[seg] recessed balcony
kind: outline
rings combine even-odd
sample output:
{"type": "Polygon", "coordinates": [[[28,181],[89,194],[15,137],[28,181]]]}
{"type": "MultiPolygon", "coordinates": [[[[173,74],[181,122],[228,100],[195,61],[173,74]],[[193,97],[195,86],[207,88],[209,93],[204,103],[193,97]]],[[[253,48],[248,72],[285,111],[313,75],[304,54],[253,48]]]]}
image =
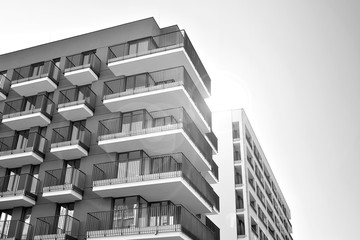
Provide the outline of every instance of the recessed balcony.
{"type": "Polygon", "coordinates": [[[219,206],[219,198],[210,185],[201,175],[183,154],[179,153],[177,154],[165,155],[136,159],[127,159],[129,160],[104,163],[94,165],[93,174],[93,191],[102,197],[110,197],[133,196],[140,192],[143,197],[149,201],[154,202],[166,199],[170,200],[176,204],[182,204],[192,212],[199,213],[213,213],[218,212],[219,206]]]}
{"type": "Polygon", "coordinates": [[[169,152],[184,152],[198,171],[202,172],[211,170],[212,152],[212,148],[195,124],[183,108],[176,108],[159,111],[149,112],[143,109],[125,113],[121,113],[121,118],[106,119],[99,122],[99,131],[98,144],[104,151],[109,153],[114,152],[126,152],[141,149],[151,155],[157,155],[166,154],[169,152]]]}
{"type": "Polygon", "coordinates": [[[217,240],[216,235],[211,229],[201,222],[199,218],[190,213],[186,208],[180,205],[167,205],[169,206],[136,208],[124,210],[105,212],[88,213],[87,220],[87,226],[86,239],[106,240],[110,239],[127,240],[135,240],[144,239],[148,240],[152,239],[183,240],[195,239],[202,240],[217,240]]]}
{"type": "Polygon", "coordinates": [[[27,131],[23,131],[18,133],[13,136],[8,137],[0,138],[0,166],[4,168],[15,168],[20,167],[24,165],[37,165],[42,163],[44,159],[47,142],[46,138],[35,132],[30,133],[27,131]]]}
{"type": "Polygon", "coordinates": [[[104,83],[104,92],[103,103],[111,112],[126,112],[135,109],[146,109],[149,111],[153,111],[161,109],[184,107],[189,115],[201,131],[205,133],[209,132],[211,128],[211,112],[189,75],[184,67],[179,67],[168,69],[155,72],[139,74],[109,81],[104,83]]]}
{"type": "Polygon", "coordinates": [[[6,72],[0,72],[0,101],[5,100],[7,97],[10,89],[11,83],[11,82],[6,76],[6,72]]]}
{"type": "Polygon", "coordinates": [[[32,225],[29,224],[19,220],[6,220],[4,221],[0,221],[0,239],[6,239],[11,240],[9,239],[18,240],[30,240],[32,236],[33,229],[32,225]]]}
{"type": "Polygon", "coordinates": [[[43,217],[37,218],[35,230],[33,239],[36,240],[74,240],[78,238],[80,224],[79,220],[69,215],[57,215],[55,216],[43,217]]]}
{"type": "Polygon", "coordinates": [[[184,66],[203,97],[206,98],[210,96],[211,88],[211,80],[185,31],[178,31],[169,33],[131,41],[114,46],[109,47],[108,62],[108,66],[113,73],[117,76],[123,75],[128,76],[140,73],[172,68],[180,66],[184,66]]]}
{"type": "Polygon", "coordinates": [[[41,94],[36,96],[26,97],[19,99],[5,102],[3,118],[2,124],[3,123],[10,128],[17,131],[27,129],[38,126],[43,127],[47,126],[50,124],[52,117],[54,108],[54,104],[45,94],[41,94]]]}
{"type": "Polygon", "coordinates": [[[90,52],[86,52],[66,57],[66,63],[65,67],[64,76],[74,85],[81,86],[90,84],[94,81],[98,80],[100,73],[101,61],[95,53],[94,50],[90,52]]]}
{"type": "Polygon", "coordinates": [[[23,174],[19,175],[9,175],[0,178],[0,203],[1,209],[11,209],[17,207],[30,207],[35,205],[37,197],[39,190],[40,181],[32,175],[28,174],[23,174]]]}
{"type": "Polygon", "coordinates": [[[70,168],[50,170],[46,171],[43,186],[43,197],[53,202],[60,203],[72,202],[82,200],[84,189],[85,179],[86,175],[78,169],[70,167],[70,168]]]}
{"type": "Polygon", "coordinates": [[[76,122],[71,124],[69,126],[58,128],[53,129],[52,139],[50,152],[59,158],[65,160],[77,159],[83,157],[88,156],[90,146],[91,136],[91,132],[84,126],[83,126],[82,122],[76,122]]]}
{"type": "Polygon", "coordinates": [[[56,89],[58,85],[58,81],[61,71],[56,64],[52,61],[46,61],[15,69],[14,68],[14,72],[11,83],[11,88],[21,96],[30,96],[35,95],[41,92],[52,92],[56,89]]]}
{"type": "Polygon", "coordinates": [[[69,89],[61,90],[59,94],[58,110],[59,114],[63,116],[66,120],[73,121],[83,120],[94,115],[96,99],[96,95],[91,89],[89,85],[81,86],[80,87],[76,86],[69,89]]]}

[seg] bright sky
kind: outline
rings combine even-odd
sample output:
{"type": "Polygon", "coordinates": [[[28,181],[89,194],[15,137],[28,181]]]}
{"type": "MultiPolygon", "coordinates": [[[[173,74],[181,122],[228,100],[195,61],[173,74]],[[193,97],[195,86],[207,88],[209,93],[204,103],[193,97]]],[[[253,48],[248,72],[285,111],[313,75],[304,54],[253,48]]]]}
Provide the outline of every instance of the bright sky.
{"type": "Polygon", "coordinates": [[[156,19],[161,27],[177,24],[187,32],[212,79],[213,92],[212,107],[217,110],[244,107],[292,212],[293,238],[300,240],[318,240],[359,239],[360,193],[360,28],[360,1],[342,0],[261,1],[223,0],[142,1],[138,0],[126,1],[111,0],[95,1],[86,0],[38,1],[6,1],[1,2],[1,21],[0,54],[152,16],[156,19]]]}

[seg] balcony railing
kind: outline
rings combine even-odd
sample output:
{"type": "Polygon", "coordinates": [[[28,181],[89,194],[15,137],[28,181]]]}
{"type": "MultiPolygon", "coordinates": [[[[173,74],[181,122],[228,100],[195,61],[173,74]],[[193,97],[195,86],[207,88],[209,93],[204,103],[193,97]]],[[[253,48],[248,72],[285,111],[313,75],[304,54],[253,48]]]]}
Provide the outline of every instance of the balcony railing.
{"type": "Polygon", "coordinates": [[[140,74],[135,76],[125,77],[105,82],[104,83],[104,100],[109,99],[126,96],[140,94],[138,93],[150,92],[158,90],[171,88],[179,86],[183,86],[191,98],[201,114],[209,126],[212,126],[211,111],[206,103],[184,67],[178,67],[176,68],[168,69],[144,74],[140,74]]]}
{"type": "Polygon", "coordinates": [[[37,219],[34,235],[34,239],[65,239],[60,235],[67,235],[76,238],[78,237],[79,227],[80,223],[79,220],[68,215],[56,215],[58,216],[41,217],[37,219]],[[43,235],[51,235],[50,237],[43,235]]]}
{"type": "Polygon", "coordinates": [[[216,240],[216,234],[208,227],[201,222],[198,218],[193,215],[181,205],[167,205],[169,206],[157,207],[153,207],[137,208],[107,212],[102,212],[88,213],[87,220],[87,238],[103,237],[108,235],[115,236],[129,235],[154,234],[155,232],[161,236],[161,233],[176,232],[182,232],[190,238],[192,239],[205,240],[216,240]]]}
{"type": "Polygon", "coordinates": [[[72,168],[70,166],[70,168],[50,170],[46,171],[43,186],[43,192],[47,192],[67,190],[73,190],[79,193],[79,194],[83,194],[84,189],[85,185],[85,173],[84,173],[78,169],[72,168]]]}
{"type": "Polygon", "coordinates": [[[17,135],[8,137],[0,138],[0,156],[1,156],[20,153],[27,152],[34,152],[41,156],[42,157],[44,157],[47,144],[47,139],[43,137],[43,136],[36,132],[32,132],[25,135],[17,135]]]}
{"type": "Polygon", "coordinates": [[[177,48],[184,48],[191,61],[198,73],[207,89],[210,94],[211,90],[211,80],[207,72],[195,50],[190,40],[184,30],[178,31],[150,37],[146,39],[137,40],[126,43],[120,44],[115,46],[109,47],[108,58],[108,63],[122,60],[135,57],[166,51],[177,48]],[[140,47],[136,49],[136,52],[134,52],[131,46],[135,43],[141,41],[148,41],[148,46],[144,47],[140,47]]]}
{"type": "Polygon", "coordinates": [[[0,178],[0,197],[8,197],[20,195],[24,195],[32,199],[32,200],[36,200],[37,198],[37,194],[39,193],[39,189],[40,181],[36,178],[33,176],[29,174],[22,174],[20,175],[10,175],[3,177],[0,178]]]}
{"type": "Polygon", "coordinates": [[[211,171],[217,180],[219,179],[218,166],[215,162],[215,161],[212,160],[211,163],[211,171]]]}
{"type": "Polygon", "coordinates": [[[219,210],[219,198],[211,186],[195,168],[187,158],[181,153],[176,154],[156,156],[148,158],[136,159],[128,160],[128,163],[126,167],[122,164],[124,162],[111,162],[96,164],[93,169],[93,182],[94,186],[107,185],[113,185],[116,178],[118,183],[123,183],[130,182],[128,183],[147,181],[161,179],[182,177],[190,185],[196,190],[198,194],[202,196],[207,203],[219,210]]]}
{"type": "Polygon", "coordinates": [[[24,98],[19,99],[5,102],[4,112],[3,119],[11,118],[21,116],[27,115],[40,112],[40,113],[44,114],[47,118],[51,119],[52,117],[53,112],[54,108],[54,102],[50,99],[44,94],[41,94],[36,96],[24,98]]]}
{"type": "Polygon", "coordinates": [[[0,73],[0,92],[6,96],[8,95],[10,89],[11,83],[11,81],[4,75],[0,73]]]}
{"type": "Polygon", "coordinates": [[[216,136],[213,131],[208,132],[210,133],[206,133],[206,136],[209,141],[216,151],[218,150],[218,140],[216,136]]]}
{"type": "Polygon", "coordinates": [[[183,108],[175,108],[171,109],[151,112],[149,113],[145,110],[139,110],[132,112],[131,116],[127,115],[130,113],[123,114],[120,118],[107,119],[99,122],[99,141],[109,139],[133,136],[137,136],[143,134],[159,132],[163,132],[176,129],[183,129],[188,136],[199,150],[210,165],[212,161],[212,148],[195,124],[183,108]]]}
{"type": "Polygon", "coordinates": [[[75,105],[84,104],[90,109],[93,111],[95,110],[96,96],[96,95],[91,89],[89,85],[84,85],[86,86],[79,86],[81,87],[76,86],[69,89],[67,89],[60,91],[59,96],[58,108],[74,106],[75,105]]]}
{"type": "Polygon", "coordinates": [[[89,151],[91,139],[91,133],[86,127],[81,124],[72,124],[72,125],[64,127],[58,128],[54,128],[53,131],[51,143],[51,148],[67,146],[72,145],[79,145],[85,149],[85,150],[89,151]]]}
{"type": "Polygon", "coordinates": [[[65,69],[65,73],[73,71],[82,69],[89,68],[98,76],[100,75],[101,59],[100,61],[99,57],[93,52],[89,53],[81,53],[66,57],[65,69]]]}
{"type": "Polygon", "coordinates": [[[7,239],[22,240],[26,240],[31,239],[33,230],[32,225],[29,224],[19,220],[9,220],[7,221],[0,221],[0,239],[7,239]]]}
{"type": "Polygon", "coordinates": [[[14,69],[14,71],[12,79],[12,84],[35,80],[40,78],[47,77],[53,81],[56,85],[58,85],[58,81],[61,70],[58,68],[54,62],[50,60],[50,61],[43,62],[35,65],[31,65],[14,69]]]}

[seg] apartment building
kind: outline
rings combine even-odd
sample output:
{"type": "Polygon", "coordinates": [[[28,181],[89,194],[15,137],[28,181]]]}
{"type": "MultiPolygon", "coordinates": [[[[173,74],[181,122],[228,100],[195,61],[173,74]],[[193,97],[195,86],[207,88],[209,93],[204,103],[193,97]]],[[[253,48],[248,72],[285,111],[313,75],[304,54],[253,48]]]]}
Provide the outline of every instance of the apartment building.
{"type": "Polygon", "coordinates": [[[212,130],[212,115],[204,99],[209,98],[211,91],[211,81],[186,32],[176,25],[160,28],[153,18],[149,18],[6,54],[0,56],[0,109],[3,113],[0,128],[0,239],[72,240],[81,239],[103,240],[118,239],[174,239],[219,240],[219,229],[208,217],[218,214],[220,209],[219,197],[213,188],[218,181],[218,168],[212,157],[217,153],[217,138],[212,130]]]}
{"type": "Polygon", "coordinates": [[[213,123],[214,129],[219,139],[218,153],[214,158],[215,162],[219,165],[219,183],[214,185],[214,189],[219,195],[221,199],[220,205],[221,211],[219,215],[209,217],[220,229],[220,239],[272,240],[291,240],[292,226],[290,220],[291,216],[289,208],[268,162],[264,154],[247,117],[243,109],[238,110],[215,112],[213,115],[213,123]]]}

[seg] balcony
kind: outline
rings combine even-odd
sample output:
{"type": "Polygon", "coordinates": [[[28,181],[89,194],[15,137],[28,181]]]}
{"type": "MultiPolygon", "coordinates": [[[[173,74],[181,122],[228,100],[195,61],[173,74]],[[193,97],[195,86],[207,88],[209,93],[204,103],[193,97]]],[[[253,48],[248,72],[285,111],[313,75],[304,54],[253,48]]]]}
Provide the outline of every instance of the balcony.
{"type": "Polygon", "coordinates": [[[60,203],[73,202],[78,200],[82,200],[83,192],[84,192],[85,180],[86,175],[78,169],[72,168],[67,168],[63,169],[58,169],[46,171],[43,186],[43,197],[53,202],[60,203]]]}
{"type": "Polygon", "coordinates": [[[169,206],[157,207],[151,207],[139,208],[107,212],[88,213],[86,239],[92,239],[103,240],[108,239],[127,240],[150,239],[160,239],[183,240],[193,239],[204,240],[217,240],[216,235],[212,230],[201,222],[198,218],[193,215],[181,205],[167,205],[169,206]]]}
{"type": "Polygon", "coordinates": [[[37,126],[44,127],[49,125],[51,121],[53,113],[54,103],[44,94],[40,94],[42,95],[33,96],[5,102],[4,113],[2,122],[11,129],[19,131],[22,130],[37,126]]]}
{"type": "Polygon", "coordinates": [[[211,87],[211,80],[185,31],[177,31],[173,32],[132,41],[109,47],[108,62],[108,66],[113,73],[117,76],[123,75],[128,76],[140,73],[172,68],[180,66],[184,66],[186,70],[204,98],[210,97],[211,87]]]}
{"type": "Polygon", "coordinates": [[[15,168],[20,167],[24,165],[28,165],[32,164],[35,165],[40,164],[44,161],[45,151],[47,144],[47,140],[42,136],[38,133],[35,132],[29,133],[28,132],[23,134],[16,134],[18,135],[2,138],[0,138],[0,166],[4,168],[15,168]]]}
{"type": "Polygon", "coordinates": [[[35,95],[41,92],[52,92],[57,89],[59,77],[61,71],[56,65],[53,61],[47,61],[23,67],[15,69],[14,68],[14,72],[11,83],[11,88],[15,91],[22,96],[30,96],[35,95]]]}
{"type": "Polygon", "coordinates": [[[76,219],[71,216],[67,215],[56,215],[58,216],[41,217],[37,219],[34,235],[34,240],[72,240],[77,239],[78,235],[80,222],[76,219]]]}
{"type": "Polygon", "coordinates": [[[126,113],[122,113],[120,118],[108,119],[99,122],[99,131],[98,144],[104,151],[109,153],[114,152],[126,152],[141,149],[151,155],[167,154],[169,152],[184,152],[198,171],[202,172],[211,170],[212,152],[212,148],[195,124],[183,108],[177,108],[160,111],[148,112],[144,109],[126,113]]]}
{"type": "Polygon", "coordinates": [[[76,87],[60,91],[59,95],[58,110],[59,114],[63,116],[66,120],[73,121],[83,120],[89,117],[92,117],[95,111],[96,95],[91,89],[89,85],[86,86],[76,87]]]}
{"type": "Polygon", "coordinates": [[[74,85],[80,86],[90,84],[94,81],[98,80],[100,73],[101,61],[94,52],[85,52],[87,53],[82,53],[66,57],[66,60],[64,76],[74,85]]]}
{"type": "Polygon", "coordinates": [[[0,221],[0,239],[4,239],[23,240],[29,240],[31,239],[33,230],[32,225],[29,224],[19,220],[8,220],[6,221],[0,221]]]}
{"type": "Polygon", "coordinates": [[[0,203],[1,209],[11,209],[17,207],[29,207],[35,205],[39,188],[39,180],[31,175],[27,174],[22,174],[20,175],[10,175],[0,178],[0,203]]]}
{"type": "Polygon", "coordinates": [[[181,152],[177,154],[158,156],[147,158],[128,160],[124,162],[111,162],[98,164],[94,165],[93,174],[93,191],[102,197],[113,197],[130,196],[135,195],[141,192],[142,196],[149,201],[160,201],[166,199],[178,204],[182,204],[192,212],[201,213],[212,213],[214,208],[216,213],[219,208],[219,198],[210,185],[201,175],[190,162],[181,152]]]}
{"type": "Polygon", "coordinates": [[[214,160],[212,160],[210,164],[211,164],[211,170],[206,172],[203,172],[202,174],[207,181],[208,182],[211,184],[213,184],[218,183],[219,179],[218,167],[214,160]]]}
{"type": "Polygon", "coordinates": [[[11,83],[11,81],[7,78],[5,74],[0,72],[0,101],[5,100],[7,97],[10,89],[11,83]]]}
{"type": "Polygon", "coordinates": [[[154,111],[160,108],[173,108],[184,107],[188,114],[203,133],[209,132],[211,127],[211,112],[189,75],[184,67],[178,67],[149,73],[145,73],[104,82],[104,92],[103,103],[111,112],[126,112],[135,109],[146,109],[149,111],[154,111]],[[166,104],[164,101],[166,98],[166,104]]]}
{"type": "Polygon", "coordinates": [[[205,136],[207,140],[211,146],[213,150],[213,153],[216,154],[217,154],[218,150],[218,140],[216,136],[212,130],[211,131],[205,134],[205,136]]]}
{"type": "Polygon", "coordinates": [[[89,150],[90,149],[91,133],[88,129],[79,122],[75,122],[69,126],[58,128],[53,129],[50,152],[59,158],[65,160],[77,159],[83,157],[88,156],[89,150]]]}

